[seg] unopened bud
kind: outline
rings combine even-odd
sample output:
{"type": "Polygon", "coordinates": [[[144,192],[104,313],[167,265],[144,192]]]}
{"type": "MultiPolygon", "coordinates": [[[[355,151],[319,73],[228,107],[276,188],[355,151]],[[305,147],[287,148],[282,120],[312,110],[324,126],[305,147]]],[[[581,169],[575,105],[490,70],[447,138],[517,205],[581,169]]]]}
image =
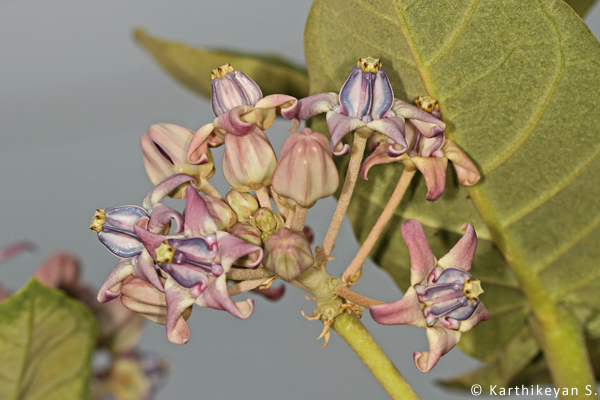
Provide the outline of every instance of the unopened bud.
{"type": "Polygon", "coordinates": [[[263,232],[267,231],[271,231],[277,228],[277,221],[273,212],[267,208],[261,208],[256,211],[254,217],[254,221],[256,226],[263,232]]]}
{"type": "Polygon", "coordinates": [[[235,190],[232,190],[227,193],[226,198],[227,202],[236,215],[238,222],[249,222],[251,216],[253,216],[256,211],[259,207],[258,201],[249,193],[239,192],[235,190]]]}
{"type": "Polygon", "coordinates": [[[302,233],[296,232],[287,228],[283,228],[271,235],[265,244],[265,258],[263,264],[265,267],[278,275],[283,279],[287,281],[291,281],[308,268],[313,265],[314,260],[310,245],[302,233]]]}
{"type": "Polygon", "coordinates": [[[227,232],[234,236],[235,236],[253,245],[262,246],[261,231],[257,228],[248,224],[244,223],[238,223],[234,226],[227,232]]]}
{"type": "Polygon", "coordinates": [[[226,231],[232,228],[237,222],[236,214],[226,203],[222,201],[206,195],[201,195],[202,199],[204,199],[207,205],[209,212],[216,224],[218,230],[226,231]]]}

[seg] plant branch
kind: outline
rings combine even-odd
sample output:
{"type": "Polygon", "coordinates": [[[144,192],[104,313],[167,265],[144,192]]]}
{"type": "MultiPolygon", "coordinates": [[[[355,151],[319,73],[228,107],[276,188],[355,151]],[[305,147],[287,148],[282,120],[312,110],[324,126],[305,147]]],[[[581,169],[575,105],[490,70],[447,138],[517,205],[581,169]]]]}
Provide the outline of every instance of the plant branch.
{"type": "Polygon", "coordinates": [[[406,165],[393,193],[383,211],[356,255],[342,276],[349,282],[361,267],[373,248],[401,201],[417,169],[409,169],[406,165]]]}
{"type": "Polygon", "coordinates": [[[343,285],[340,285],[335,288],[335,294],[351,302],[364,308],[369,308],[370,306],[379,305],[385,304],[385,302],[369,298],[358,293],[343,285]]]}
{"type": "Polygon", "coordinates": [[[234,267],[229,270],[227,274],[227,278],[232,280],[239,281],[251,280],[269,278],[275,275],[274,273],[262,267],[259,267],[255,269],[241,268],[236,268],[234,267]]]}
{"type": "Polygon", "coordinates": [[[343,188],[330,224],[321,248],[319,263],[323,263],[331,253],[337,236],[349,205],[354,189],[362,161],[368,137],[367,135],[355,132],[350,161],[348,167],[343,188]]]}
{"type": "Polygon", "coordinates": [[[414,391],[399,372],[372,336],[366,329],[356,316],[344,313],[336,317],[332,325],[332,327],[350,346],[365,365],[371,372],[391,398],[394,400],[418,400],[419,398],[414,391]]]}

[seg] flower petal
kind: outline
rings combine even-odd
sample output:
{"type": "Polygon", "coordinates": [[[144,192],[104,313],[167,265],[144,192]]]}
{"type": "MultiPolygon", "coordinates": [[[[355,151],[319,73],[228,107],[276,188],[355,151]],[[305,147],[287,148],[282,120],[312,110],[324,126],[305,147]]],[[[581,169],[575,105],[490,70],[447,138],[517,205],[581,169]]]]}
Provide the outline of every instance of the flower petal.
{"type": "MultiPolygon", "coordinates": [[[[407,147],[407,143],[404,136],[405,122],[403,118],[395,116],[390,117],[371,121],[366,125],[370,128],[374,130],[383,134],[394,141],[398,145],[403,146],[405,151],[407,147]]],[[[398,150],[402,151],[402,149],[395,150],[398,152],[398,150]]]]}
{"type": "Polygon", "coordinates": [[[426,279],[429,274],[436,266],[436,259],[431,250],[422,226],[417,220],[408,220],[401,226],[402,235],[407,245],[411,259],[411,285],[422,284],[426,279]]]}
{"type": "Polygon", "coordinates": [[[285,285],[281,285],[277,287],[276,288],[272,287],[265,289],[261,289],[257,288],[252,290],[252,292],[256,293],[263,296],[267,299],[271,301],[276,301],[278,300],[284,295],[285,291],[285,285]]]}
{"type": "Polygon", "coordinates": [[[217,227],[210,213],[206,203],[193,186],[187,186],[185,193],[186,203],[185,214],[184,233],[186,237],[200,236],[203,237],[213,233],[217,232],[217,227]]]}
{"type": "Polygon", "coordinates": [[[200,127],[193,136],[188,146],[187,155],[187,159],[190,164],[197,165],[205,164],[209,161],[207,153],[208,152],[209,138],[216,136],[214,132],[214,125],[210,123],[200,127]]]}
{"type": "Polygon", "coordinates": [[[255,126],[253,123],[243,121],[240,117],[252,111],[252,107],[246,106],[238,106],[223,114],[216,118],[213,123],[215,127],[237,136],[244,136],[251,132],[255,126]]]}
{"type": "Polygon", "coordinates": [[[444,133],[446,126],[443,122],[427,112],[418,108],[399,99],[395,99],[391,109],[400,117],[411,120],[411,121],[424,136],[429,137],[433,137],[444,133]]]}
{"type": "Polygon", "coordinates": [[[344,115],[334,111],[329,111],[327,114],[327,122],[330,135],[330,142],[333,154],[337,156],[347,155],[350,151],[350,146],[345,143],[341,151],[337,146],[346,134],[359,128],[366,125],[361,120],[344,115]]]}
{"type": "Polygon", "coordinates": [[[436,201],[441,197],[445,190],[446,176],[447,160],[446,158],[432,157],[413,157],[411,160],[423,175],[428,188],[428,192],[426,196],[426,200],[431,201],[436,201]]]}
{"type": "Polygon", "coordinates": [[[483,303],[480,302],[472,315],[466,320],[462,321],[459,328],[460,332],[466,332],[470,330],[478,324],[479,322],[488,320],[490,317],[490,315],[483,303]]]}
{"type": "MultiPolygon", "coordinates": [[[[291,131],[295,131],[299,125],[299,120],[307,120],[318,114],[330,111],[335,105],[339,104],[339,97],[337,93],[320,93],[299,100],[295,103],[291,103],[289,106],[285,107],[285,105],[281,107],[281,115],[288,120],[294,120],[294,122],[291,131]]],[[[258,105],[263,101],[259,101],[258,105]]],[[[269,97],[268,95],[265,99],[269,97]]]]}
{"type": "Polygon", "coordinates": [[[415,351],[413,356],[416,367],[422,372],[428,372],[435,366],[439,359],[453,348],[457,344],[462,334],[458,331],[452,330],[442,327],[434,326],[426,329],[429,343],[430,351],[421,352],[415,351]]]}
{"type": "Polygon", "coordinates": [[[184,344],[188,342],[191,334],[188,326],[182,316],[183,313],[186,309],[194,304],[194,298],[190,295],[189,290],[180,286],[172,279],[167,279],[165,286],[165,291],[167,307],[167,325],[166,323],[167,336],[170,341],[176,344],[184,344]]]}
{"type": "Polygon", "coordinates": [[[410,325],[425,328],[427,325],[415,290],[411,285],[402,298],[395,302],[370,307],[370,312],[373,319],[378,323],[388,325],[399,325],[397,324],[410,325]]]}
{"type": "Polygon", "coordinates": [[[127,279],[123,284],[121,291],[123,295],[142,303],[158,306],[166,307],[166,301],[165,294],[161,291],[157,290],[154,286],[142,278],[132,277],[131,279],[127,279]]]}
{"type": "Polygon", "coordinates": [[[388,153],[388,149],[391,145],[388,143],[381,143],[363,162],[360,170],[360,174],[363,179],[367,180],[367,175],[370,168],[376,165],[383,164],[391,163],[396,161],[400,161],[402,156],[398,157],[390,157],[388,153]]]}
{"type": "Polygon", "coordinates": [[[143,208],[146,210],[150,210],[159,202],[179,186],[187,182],[191,183],[192,185],[196,185],[196,179],[190,175],[184,174],[175,174],[166,179],[154,187],[143,199],[143,208]]]}
{"type": "Polygon", "coordinates": [[[184,226],[184,220],[182,215],[177,211],[169,207],[165,206],[161,204],[157,204],[152,210],[148,224],[148,230],[153,233],[161,233],[165,228],[170,223],[171,219],[175,220],[177,226],[175,230],[176,233],[180,233],[183,232],[184,226]]]}
{"type": "Polygon", "coordinates": [[[275,112],[266,112],[266,110],[271,109],[274,111],[278,111],[287,119],[294,119],[293,125],[289,132],[295,131],[299,125],[299,119],[293,115],[298,107],[298,100],[291,96],[280,94],[275,94],[264,97],[255,104],[254,111],[256,114],[256,123],[259,128],[266,130],[271,126],[275,118],[275,112]]]}
{"type": "Polygon", "coordinates": [[[162,292],[164,291],[164,289],[157,272],[155,268],[155,264],[153,260],[148,251],[144,250],[137,259],[133,261],[134,266],[133,275],[146,281],[153,285],[156,289],[162,292]]]}
{"type": "Polygon", "coordinates": [[[208,287],[196,300],[196,304],[205,307],[227,311],[238,318],[243,319],[247,319],[252,313],[254,304],[252,298],[242,302],[233,302],[228,293],[226,279],[226,273],[216,278],[210,278],[215,280],[208,287]]]}
{"type": "Polygon", "coordinates": [[[61,252],[53,254],[47,258],[39,269],[35,273],[33,277],[37,279],[40,283],[53,288],[70,289],[75,289],[78,284],[80,268],[78,260],[72,254],[61,252]]]}
{"type": "Polygon", "coordinates": [[[442,148],[447,158],[452,161],[455,169],[457,173],[460,184],[464,186],[471,186],[477,183],[480,179],[480,175],[478,170],[474,163],[469,158],[456,144],[449,140],[447,140],[442,148]]]}
{"type": "Polygon", "coordinates": [[[219,231],[217,234],[217,239],[220,256],[220,261],[225,274],[228,272],[234,262],[240,258],[246,256],[250,256],[251,261],[248,267],[253,268],[257,268],[263,260],[263,249],[260,247],[249,243],[226,232],[219,231]]]}
{"type": "Polygon", "coordinates": [[[477,244],[477,236],[474,227],[469,223],[465,223],[461,229],[465,233],[463,236],[450,251],[449,253],[444,256],[438,261],[438,265],[444,269],[449,268],[459,269],[467,272],[470,271],[474,256],[477,244]]]}
{"type": "Polygon", "coordinates": [[[98,238],[103,245],[112,253],[118,257],[128,259],[137,255],[140,254],[143,249],[142,243],[135,237],[126,233],[113,231],[100,231],[98,234],[98,238]]]}
{"type": "Polygon", "coordinates": [[[24,242],[18,242],[3,248],[0,251],[0,263],[1,263],[25,251],[33,252],[36,247],[33,243],[22,241],[24,242]]]}
{"type": "Polygon", "coordinates": [[[147,217],[143,218],[140,218],[134,227],[134,230],[136,234],[141,241],[143,245],[153,259],[157,258],[155,250],[160,246],[162,242],[169,239],[171,237],[165,235],[155,234],[142,227],[147,223],[148,219],[147,217]]]}
{"type": "Polygon", "coordinates": [[[133,274],[134,267],[131,259],[121,259],[105,280],[99,290],[97,298],[100,303],[104,303],[119,297],[121,291],[122,281],[133,274]]]}

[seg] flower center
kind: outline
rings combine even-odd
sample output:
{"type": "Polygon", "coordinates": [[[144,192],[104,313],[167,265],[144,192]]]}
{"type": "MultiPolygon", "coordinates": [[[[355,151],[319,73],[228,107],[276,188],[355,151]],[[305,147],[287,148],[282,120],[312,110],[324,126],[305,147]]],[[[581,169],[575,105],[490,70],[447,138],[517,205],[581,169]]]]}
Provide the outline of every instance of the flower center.
{"type": "Polygon", "coordinates": [[[105,210],[103,209],[96,209],[95,214],[92,218],[92,224],[90,225],[90,229],[96,232],[101,232],[103,228],[103,226],[106,220],[105,214],[105,210]]]}
{"type": "Polygon", "coordinates": [[[358,66],[365,72],[372,72],[374,73],[379,71],[379,69],[382,65],[382,64],[379,59],[376,59],[371,57],[368,57],[364,58],[360,58],[357,63],[358,66]]]}
{"type": "Polygon", "coordinates": [[[169,245],[168,241],[163,241],[159,247],[155,249],[156,255],[156,261],[159,265],[165,263],[169,264],[172,263],[175,253],[176,249],[169,245]]]}
{"type": "Polygon", "coordinates": [[[480,280],[471,280],[467,279],[464,283],[463,288],[463,293],[467,298],[471,300],[471,302],[475,302],[478,298],[478,296],[484,292],[481,286],[480,280]]]}
{"type": "Polygon", "coordinates": [[[211,79],[213,80],[217,78],[221,78],[228,74],[229,73],[234,71],[234,68],[230,65],[232,64],[228,63],[224,65],[219,67],[218,68],[211,71],[211,79]]]}

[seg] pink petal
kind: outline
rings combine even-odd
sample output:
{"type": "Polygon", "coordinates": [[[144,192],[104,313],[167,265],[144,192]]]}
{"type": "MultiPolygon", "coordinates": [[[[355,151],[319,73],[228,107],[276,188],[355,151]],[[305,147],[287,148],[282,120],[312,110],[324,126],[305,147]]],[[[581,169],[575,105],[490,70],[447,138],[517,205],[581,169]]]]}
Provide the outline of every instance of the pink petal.
{"type": "Polygon", "coordinates": [[[411,121],[422,134],[427,137],[433,137],[442,134],[445,130],[446,126],[442,121],[425,111],[420,109],[417,107],[395,98],[391,109],[400,117],[411,120],[411,121]]]}
{"type": "Polygon", "coordinates": [[[156,258],[156,254],[155,250],[160,246],[162,242],[169,239],[169,236],[159,235],[161,234],[155,234],[143,228],[148,222],[148,217],[144,217],[139,219],[133,227],[135,233],[138,237],[146,249],[153,259],[156,258]]]}
{"type": "Polygon", "coordinates": [[[193,186],[187,186],[185,193],[186,202],[185,215],[184,233],[186,237],[190,237],[199,236],[204,237],[210,234],[217,232],[217,227],[210,213],[206,203],[193,186]]]}
{"type": "Polygon", "coordinates": [[[125,281],[121,289],[123,295],[140,302],[152,305],[166,307],[166,301],[165,294],[157,289],[151,284],[145,280],[137,277],[133,277],[125,281]]]}
{"type": "Polygon", "coordinates": [[[0,251],[0,263],[4,262],[9,259],[25,251],[33,252],[36,247],[33,243],[22,241],[24,242],[19,242],[3,248],[0,251]]]}
{"type": "Polygon", "coordinates": [[[467,320],[461,321],[459,329],[463,333],[468,331],[475,327],[479,322],[488,320],[490,317],[490,315],[483,303],[480,303],[473,314],[467,320]]]}
{"type": "Polygon", "coordinates": [[[429,190],[426,196],[426,200],[431,201],[436,201],[441,197],[445,189],[446,177],[447,159],[435,157],[413,157],[411,160],[423,175],[429,190]]]}
{"type": "Polygon", "coordinates": [[[121,292],[122,281],[133,274],[133,270],[134,268],[130,259],[121,259],[103,283],[98,293],[97,298],[99,302],[104,303],[114,299],[120,296],[121,292]]]}
{"type": "Polygon", "coordinates": [[[405,124],[404,119],[396,116],[392,116],[394,117],[385,118],[372,121],[366,125],[374,130],[383,134],[394,141],[397,144],[403,146],[406,150],[407,144],[404,135],[405,124]]]}
{"type": "Polygon", "coordinates": [[[143,199],[143,208],[146,210],[150,210],[159,202],[179,186],[189,181],[192,185],[196,185],[196,179],[190,175],[184,174],[175,174],[166,179],[154,187],[143,199]]]}
{"type": "Polygon", "coordinates": [[[226,232],[218,231],[217,234],[217,239],[220,257],[220,262],[223,268],[225,274],[227,273],[235,261],[245,256],[250,256],[251,260],[250,264],[247,266],[250,268],[257,268],[263,260],[263,249],[260,247],[249,243],[226,232]]]}
{"type": "Polygon", "coordinates": [[[453,162],[454,167],[457,173],[460,184],[464,186],[471,186],[477,183],[480,179],[480,175],[478,170],[474,163],[469,158],[456,144],[449,140],[447,140],[442,149],[445,153],[446,157],[453,162]]]}
{"type": "Polygon", "coordinates": [[[214,125],[210,123],[203,126],[194,134],[190,143],[188,146],[187,155],[187,159],[189,163],[195,165],[206,164],[209,160],[207,155],[209,142],[209,138],[216,136],[214,133],[214,125]]]}
{"type": "Polygon", "coordinates": [[[402,235],[407,245],[411,259],[411,285],[422,284],[426,279],[429,274],[436,266],[436,259],[433,254],[428,243],[423,227],[417,220],[408,220],[401,226],[402,235]]]}
{"type": "Polygon", "coordinates": [[[467,272],[470,271],[474,256],[477,244],[477,236],[474,227],[469,223],[465,223],[461,229],[465,233],[462,237],[449,252],[438,261],[438,265],[444,269],[449,268],[456,268],[467,272]]]}
{"type": "Polygon", "coordinates": [[[241,120],[242,116],[252,111],[252,107],[244,106],[238,106],[223,114],[216,118],[213,123],[215,127],[237,136],[244,136],[251,132],[255,125],[249,122],[245,122],[241,120]]]}
{"type": "Polygon", "coordinates": [[[398,157],[390,157],[387,151],[391,144],[388,143],[382,143],[376,147],[374,151],[364,160],[360,170],[360,174],[363,179],[367,180],[367,175],[370,168],[376,165],[383,164],[391,163],[400,160],[402,156],[398,157]]]}
{"type": "Polygon", "coordinates": [[[78,284],[80,268],[78,260],[73,255],[66,253],[55,253],[46,259],[40,268],[35,272],[34,276],[40,283],[53,288],[70,289],[74,289],[78,284]]]}
{"type": "Polygon", "coordinates": [[[327,114],[327,122],[330,135],[330,143],[334,155],[339,156],[345,155],[349,153],[351,148],[346,143],[340,151],[338,145],[346,134],[359,128],[366,125],[359,119],[350,117],[334,111],[329,111],[327,114]]]}
{"type": "Polygon", "coordinates": [[[165,206],[161,204],[157,204],[152,210],[148,224],[147,228],[150,232],[155,233],[161,233],[168,224],[170,223],[171,219],[175,220],[177,227],[175,230],[176,233],[180,233],[183,232],[184,226],[184,220],[182,215],[177,211],[169,207],[165,206]]]}
{"type": "Polygon", "coordinates": [[[148,251],[143,251],[139,256],[136,261],[134,266],[133,275],[146,281],[154,286],[158,290],[164,293],[164,289],[157,272],[155,268],[154,260],[153,260],[148,251]]]}
{"type": "Polygon", "coordinates": [[[267,299],[272,301],[276,301],[278,300],[284,295],[285,291],[285,287],[284,285],[280,285],[279,287],[273,288],[273,287],[265,289],[253,289],[252,292],[256,293],[263,296],[267,299]]]}
{"type": "Polygon", "coordinates": [[[439,359],[453,348],[457,344],[462,334],[458,331],[452,330],[442,327],[434,326],[426,329],[430,350],[422,352],[415,351],[413,356],[416,367],[422,372],[428,372],[435,366],[439,359]]]}
{"type": "Polygon", "coordinates": [[[227,311],[238,318],[243,319],[247,319],[252,313],[254,304],[252,298],[242,302],[233,302],[228,293],[226,279],[226,274],[223,274],[216,278],[211,278],[215,280],[196,300],[196,304],[205,307],[227,311]]]}
{"type": "MultiPolygon", "coordinates": [[[[281,107],[281,115],[288,120],[294,120],[293,128],[289,131],[295,131],[299,125],[299,120],[307,120],[316,115],[330,111],[335,105],[339,104],[339,97],[337,93],[320,93],[301,99],[296,102],[290,103],[281,107]]],[[[271,96],[267,96],[266,99],[271,96]]]]}
{"type": "Polygon", "coordinates": [[[389,325],[396,325],[400,324],[405,325],[410,325],[425,328],[427,327],[425,319],[415,289],[411,286],[400,300],[393,303],[389,303],[370,307],[370,312],[373,319],[380,324],[389,325]]]}
{"type": "Polygon", "coordinates": [[[190,295],[189,290],[182,287],[176,283],[173,279],[169,278],[165,284],[165,292],[167,307],[167,325],[166,323],[167,336],[170,341],[176,344],[184,344],[189,341],[191,334],[188,326],[182,316],[183,312],[194,303],[194,299],[190,295]]]}

